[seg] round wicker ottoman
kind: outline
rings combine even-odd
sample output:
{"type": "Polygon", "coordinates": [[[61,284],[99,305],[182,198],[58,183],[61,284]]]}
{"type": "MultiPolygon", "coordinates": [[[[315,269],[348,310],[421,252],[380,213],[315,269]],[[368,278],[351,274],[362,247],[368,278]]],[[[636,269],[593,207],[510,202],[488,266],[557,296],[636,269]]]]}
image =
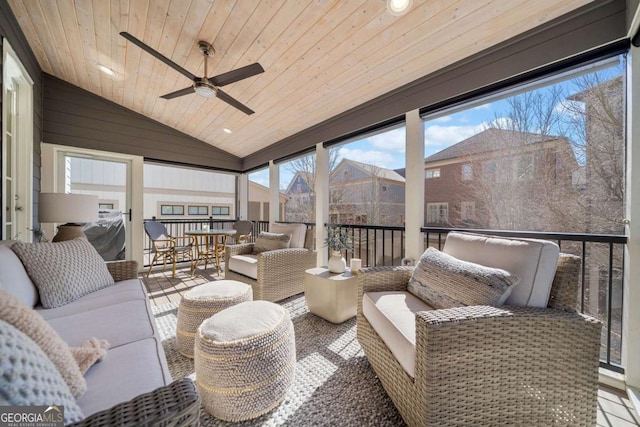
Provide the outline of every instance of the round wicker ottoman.
{"type": "Polygon", "coordinates": [[[197,329],[204,320],[224,309],[239,303],[252,300],[252,286],[237,281],[229,280],[221,280],[207,283],[193,288],[184,294],[179,305],[177,317],[176,345],[179,352],[186,357],[193,358],[195,337],[197,329]]]}
{"type": "Polygon", "coordinates": [[[255,418],[264,414],[278,406],[293,383],[296,362],[294,329],[288,311],[279,305],[266,301],[252,301],[236,305],[222,311],[203,322],[197,332],[195,348],[195,360],[196,384],[205,410],[215,417],[227,421],[237,422],[255,418]]]}

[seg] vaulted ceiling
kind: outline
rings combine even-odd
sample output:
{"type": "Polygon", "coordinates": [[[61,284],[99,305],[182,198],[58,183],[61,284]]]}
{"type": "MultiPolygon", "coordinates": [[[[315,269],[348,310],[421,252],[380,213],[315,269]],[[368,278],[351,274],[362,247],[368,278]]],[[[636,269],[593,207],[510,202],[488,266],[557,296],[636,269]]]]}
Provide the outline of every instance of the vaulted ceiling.
{"type": "Polygon", "coordinates": [[[385,0],[57,0],[9,0],[10,5],[43,71],[240,157],[245,157],[274,143],[453,63],[542,24],[586,4],[589,0],[415,0],[410,12],[403,16],[393,16],[386,12],[385,0]],[[212,43],[216,52],[209,64],[209,77],[259,61],[266,71],[262,74],[225,86],[224,91],[256,112],[249,116],[217,99],[206,99],[194,94],[166,101],[158,96],[189,86],[188,79],[119,35],[122,30],[127,32],[197,76],[204,75],[203,58],[196,45],[200,39],[212,43]],[[99,71],[99,64],[114,70],[113,77],[99,71]]]}

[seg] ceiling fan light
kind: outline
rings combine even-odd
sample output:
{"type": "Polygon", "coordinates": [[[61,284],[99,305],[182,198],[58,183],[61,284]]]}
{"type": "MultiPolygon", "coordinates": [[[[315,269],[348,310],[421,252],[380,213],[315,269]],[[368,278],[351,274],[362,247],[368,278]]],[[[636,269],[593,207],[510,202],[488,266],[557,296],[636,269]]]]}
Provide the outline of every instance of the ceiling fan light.
{"type": "Polygon", "coordinates": [[[388,13],[395,16],[399,16],[403,15],[408,12],[411,7],[413,3],[413,0],[387,0],[387,4],[386,8],[388,13]]]}
{"type": "Polygon", "coordinates": [[[194,88],[195,92],[200,96],[210,99],[212,99],[216,97],[217,93],[216,89],[213,87],[208,86],[204,85],[196,85],[194,88]]]}

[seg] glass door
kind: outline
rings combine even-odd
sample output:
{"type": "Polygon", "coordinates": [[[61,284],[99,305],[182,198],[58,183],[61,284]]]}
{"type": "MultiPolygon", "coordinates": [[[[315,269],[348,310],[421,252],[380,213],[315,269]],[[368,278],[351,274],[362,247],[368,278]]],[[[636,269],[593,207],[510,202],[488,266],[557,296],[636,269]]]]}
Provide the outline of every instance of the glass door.
{"type": "Polygon", "coordinates": [[[3,39],[2,102],[2,186],[0,187],[2,195],[2,207],[0,211],[1,223],[1,238],[31,242],[33,238],[33,99],[33,83],[7,41],[3,39]]]}
{"type": "Polygon", "coordinates": [[[84,231],[88,239],[106,261],[131,259],[131,223],[132,219],[131,194],[131,161],[99,155],[86,154],[86,152],[60,151],[58,157],[58,167],[57,192],[94,195],[99,198],[99,218],[96,222],[85,225],[84,231]]]}

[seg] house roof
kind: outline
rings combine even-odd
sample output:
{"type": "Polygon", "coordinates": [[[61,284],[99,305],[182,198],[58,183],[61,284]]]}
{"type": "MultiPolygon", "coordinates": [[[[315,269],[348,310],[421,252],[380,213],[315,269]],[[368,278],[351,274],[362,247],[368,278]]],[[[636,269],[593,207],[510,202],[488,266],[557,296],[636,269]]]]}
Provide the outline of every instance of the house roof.
{"type": "Polygon", "coordinates": [[[484,153],[496,150],[503,147],[518,145],[525,145],[532,144],[559,139],[563,137],[525,132],[521,132],[495,128],[489,128],[464,140],[440,151],[426,158],[425,163],[451,159],[484,153]]]}
{"type": "Polygon", "coordinates": [[[400,182],[405,183],[405,178],[394,170],[389,169],[365,163],[359,162],[349,159],[344,159],[335,167],[334,172],[338,170],[343,164],[350,164],[364,171],[368,174],[374,176],[387,180],[400,182]]]}
{"type": "Polygon", "coordinates": [[[398,17],[387,13],[384,1],[303,2],[299,1],[196,1],[176,0],[160,2],[105,0],[93,3],[89,0],[7,0],[43,72],[168,126],[240,158],[245,158],[336,116],[380,97],[584,6],[587,0],[565,0],[560,8],[555,0],[537,0],[524,7],[509,0],[495,0],[491,3],[460,0],[438,2],[417,0],[406,15],[398,17]],[[119,32],[127,32],[181,68],[199,77],[204,75],[204,58],[198,47],[198,40],[212,42],[215,52],[208,62],[208,78],[258,62],[266,72],[224,86],[224,92],[256,112],[249,116],[219,99],[206,99],[193,93],[166,101],[159,96],[193,85],[189,78],[144,51],[136,44],[120,36],[119,32]],[[99,70],[99,64],[111,70],[109,75],[99,70]],[[491,29],[478,36],[477,28],[491,29]],[[226,127],[233,133],[223,133],[226,127]]]}

